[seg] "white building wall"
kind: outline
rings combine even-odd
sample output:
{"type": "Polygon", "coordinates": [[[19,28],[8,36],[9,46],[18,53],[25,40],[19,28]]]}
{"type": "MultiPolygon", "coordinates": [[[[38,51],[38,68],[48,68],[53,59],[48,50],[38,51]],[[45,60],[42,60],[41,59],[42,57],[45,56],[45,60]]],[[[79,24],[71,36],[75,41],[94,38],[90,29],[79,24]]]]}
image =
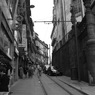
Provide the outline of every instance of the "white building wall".
{"type": "MultiPolygon", "coordinates": [[[[57,33],[57,27],[55,27],[53,35],[51,39],[53,41],[54,38],[58,39],[57,38],[58,31],[57,33]]],[[[57,41],[52,48],[52,51],[54,49],[57,43],[57,41]]]]}
{"type": "Polygon", "coordinates": [[[73,3],[73,0],[62,0],[63,7],[63,11],[64,17],[63,15],[64,19],[64,24],[65,30],[66,40],[68,40],[68,34],[66,33],[70,32],[70,31],[72,28],[71,18],[71,14],[70,9],[71,11],[71,5],[75,7],[76,10],[78,11],[80,12],[78,12],[74,15],[76,15],[76,18],[77,22],[81,22],[82,18],[84,15],[84,8],[82,0],[75,0],[73,3]],[[81,10],[79,11],[79,10],[80,8],[81,10]],[[67,34],[67,35],[66,36],[66,34],[67,34]]]}
{"type": "Polygon", "coordinates": [[[56,42],[52,49],[54,49],[57,43],[58,43],[62,40],[63,36],[63,35],[62,31],[63,33],[62,29],[63,25],[62,27],[62,21],[61,23],[62,19],[62,15],[61,4],[61,0],[55,0],[54,11],[53,15],[56,17],[55,21],[57,21],[56,24],[55,28],[53,32],[52,39],[51,37],[52,41],[55,37],[56,38],[56,42]]]}
{"type": "Polygon", "coordinates": [[[56,34],[57,38],[57,42],[60,42],[62,40],[63,36],[64,36],[62,32],[63,32],[62,29],[62,21],[61,23],[62,19],[62,13],[61,4],[61,0],[58,0],[57,9],[57,22],[58,20],[57,25],[57,36],[56,34]]]}
{"type": "Polygon", "coordinates": [[[72,25],[70,21],[71,21],[71,15],[70,10],[71,0],[62,0],[63,10],[63,14],[64,22],[65,32],[65,36],[71,29],[71,27],[72,25]]]}
{"type": "Polygon", "coordinates": [[[64,37],[65,35],[65,41],[69,40],[68,39],[68,34],[72,28],[71,17],[71,11],[70,13],[71,7],[71,3],[77,10],[78,11],[80,12],[77,12],[76,17],[77,22],[81,22],[82,18],[84,15],[84,8],[82,0],[75,0],[73,3],[73,0],[53,0],[55,1],[54,6],[53,14],[54,16],[54,20],[58,22],[57,23],[54,28],[53,31],[52,38],[51,36],[52,42],[55,37],[56,39],[56,41],[53,47],[52,48],[53,51],[54,49],[58,42],[59,43],[64,37]],[[65,31],[62,30],[63,27],[65,31]],[[81,9],[81,12],[78,10],[81,9]],[[62,22],[63,21],[65,22],[62,22]],[[62,24],[63,23],[65,24],[62,24]]]}

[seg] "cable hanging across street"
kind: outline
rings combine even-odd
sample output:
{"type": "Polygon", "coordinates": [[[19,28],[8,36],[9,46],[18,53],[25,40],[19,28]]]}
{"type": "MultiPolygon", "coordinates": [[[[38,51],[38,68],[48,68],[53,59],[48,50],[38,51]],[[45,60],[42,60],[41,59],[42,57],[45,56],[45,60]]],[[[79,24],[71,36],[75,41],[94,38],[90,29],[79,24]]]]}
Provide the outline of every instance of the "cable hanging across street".
{"type": "Polygon", "coordinates": [[[34,23],[42,23],[51,24],[55,22],[72,22],[70,21],[34,21],[34,23]]]}

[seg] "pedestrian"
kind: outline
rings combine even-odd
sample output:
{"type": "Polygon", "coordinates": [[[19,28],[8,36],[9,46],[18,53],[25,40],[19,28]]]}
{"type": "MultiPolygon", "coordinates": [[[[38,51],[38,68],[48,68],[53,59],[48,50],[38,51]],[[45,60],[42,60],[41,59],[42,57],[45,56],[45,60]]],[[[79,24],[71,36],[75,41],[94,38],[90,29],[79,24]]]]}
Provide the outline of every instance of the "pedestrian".
{"type": "Polygon", "coordinates": [[[24,67],[23,71],[24,71],[25,78],[27,78],[27,67],[24,67]]]}
{"type": "Polygon", "coordinates": [[[0,70],[0,95],[8,95],[9,91],[9,88],[8,87],[10,79],[9,76],[8,76],[6,71],[8,70],[4,67],[3,66],[0,70]]]}
{"type": "Polygon", "coordinates": [[[42,75],[41,74],[42,70],[40,65],[37,66],[38,72],[38,77],[42,75]]]}
{"type": "Polygon", "coordinates": [[[28,70],[28,74],[29,78],[32,78],[33,73],[32,66],[30,65],[28,70]]]}
{"type": "Polygon", "coordinates": [[[8,70],[8,75],[10,79],[9,84],[9,92],[10,94],[10,89],[13,82],[13,70],[11,66],[8,70]]]}
{"type": "Polygon", "coordinates": [[[23,78],[23,67],[21,65],[19,69],[20,77],[22,80],[23,78]]]}

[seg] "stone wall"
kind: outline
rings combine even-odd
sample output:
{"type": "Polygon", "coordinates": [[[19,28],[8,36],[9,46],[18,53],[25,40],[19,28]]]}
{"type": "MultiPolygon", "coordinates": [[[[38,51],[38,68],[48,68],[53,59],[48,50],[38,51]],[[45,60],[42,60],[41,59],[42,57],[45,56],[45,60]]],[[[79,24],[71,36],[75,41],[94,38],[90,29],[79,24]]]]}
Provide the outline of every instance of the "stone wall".
{"type": "Polygon", "coordinates": [[[75,38],[74,31],[72,31],[68,34],[71,34],[69,35],[69,39],[66,43],[62,45],[60,49],[53,53],[53,65],[60,71],[65,75],[68,76],[75,78],[73,79],[78,79],[80,76],[80,80],[88,82],[88,72],[87,68],[86,53],[86,49],[87,33],[85,28],[84,31],[81,32],[79,28],[80,28],[79,26],[77,33],[78,31],[78,40],[77,38],[78,42],[78,50],[79,64],[77,62],[77,58],[75,38]]]}

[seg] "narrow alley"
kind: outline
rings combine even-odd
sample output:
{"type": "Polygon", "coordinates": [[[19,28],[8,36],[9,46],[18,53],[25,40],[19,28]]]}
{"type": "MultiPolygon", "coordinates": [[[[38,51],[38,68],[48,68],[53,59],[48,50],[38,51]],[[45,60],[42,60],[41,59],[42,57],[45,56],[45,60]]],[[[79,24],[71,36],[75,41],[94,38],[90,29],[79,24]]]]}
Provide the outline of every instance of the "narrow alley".
{"type": "Polygon", "coordinates": [[[95,0],[0,0],[0,95],[95,95],[95,38],[95,0]]]}

